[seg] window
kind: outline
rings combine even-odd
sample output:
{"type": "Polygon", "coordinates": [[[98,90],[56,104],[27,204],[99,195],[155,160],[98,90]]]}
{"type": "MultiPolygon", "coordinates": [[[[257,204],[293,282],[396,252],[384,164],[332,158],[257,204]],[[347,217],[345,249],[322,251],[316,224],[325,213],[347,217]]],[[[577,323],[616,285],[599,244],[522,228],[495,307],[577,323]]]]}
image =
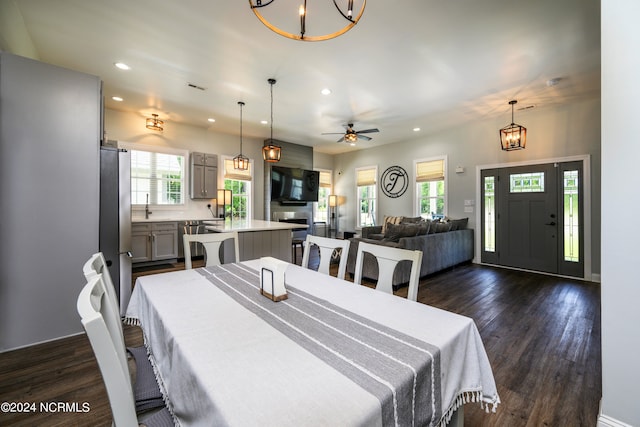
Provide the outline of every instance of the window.
{"type": "Polygon", "coordinates": [[[495,176],[485,176],[484,181],[484,250],[488,252],[495,252],[496,248],[495,242],[496,232],[495,227],[496,227],[495,184],[495,176]]]}
{"type": "Polygon", "coordinates": [[[545,192],[544,185],[545,179],[544,172],[537,172],[533,173],[510,174],[510,193],[535,192],[545,192]]]}
{"type": "Polygon", "coordinates": [[[419,161],[415,162],[416,168],[416,214],[424,218],[431,219],[442,219],[446,214],[446,157],[441,158],[419,161]]]}
{"type": "Polygon", "coordinates": [[[251,218],[251,188],[253,165],[251,160],[247,170],[238,170],[234,168],[233,162],[232,158],[224,158],[224,188],[232,191],[232,202],[230,208],[230,215],[233,220],[245,220],[251,218]]]}
{"type": "Polygon", "coordinates": [[[131,195],[132,205],[184,205],[184,194],[185,156],[161,152],[131,149],[131,195]]]}
{"type": "Polygon", "coordinates": [[[377,214],[377,188],[376,184],[377,180],[377,167],[356,168],[357,202],[358,211],[357,216],[357,227],[370,226],[375,225],[377,214]]]}
{"type": "Polygon", "coordinates": [[[328,170],[320,170],[318,201],[314,203],[314,222],[323,222],[328,225],[328,200],[331,193],[332,185],[332,172],[328,170]]]}
{"type": "Polygon", "coordinates": [[[579,241],[580,234],[579,223],[579,170],[565,170],[563,173],[563,204],[564,226],[564,260],[570,262],[580,262],[579,249],[580,248],[579,241]]]}

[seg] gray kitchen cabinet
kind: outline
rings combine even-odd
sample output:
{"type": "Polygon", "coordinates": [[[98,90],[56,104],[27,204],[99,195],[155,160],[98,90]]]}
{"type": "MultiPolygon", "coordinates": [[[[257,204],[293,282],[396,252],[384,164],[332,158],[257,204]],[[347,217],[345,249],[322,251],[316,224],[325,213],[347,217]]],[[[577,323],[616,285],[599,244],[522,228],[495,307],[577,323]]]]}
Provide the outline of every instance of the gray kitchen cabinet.
{"type": "Polygon", "coordinates": [[[133,256],[132,261],[134,263],[148,262],[172,259],[177,259],[178,255],[178,235],[177,222],[159,222],[155,223],[136,223],[132,225],[131,240],[132,252],[133,256]]]}
{"type": "Polygon", "coordinates": [[[190,179],[190,193],[192,199],[211,199],[216,198],[217,184],[217,172],[218,156],[214,154],[200,153],[193,152],[190,157],[191,159],[190,164],[191,168],[190,179]]]}

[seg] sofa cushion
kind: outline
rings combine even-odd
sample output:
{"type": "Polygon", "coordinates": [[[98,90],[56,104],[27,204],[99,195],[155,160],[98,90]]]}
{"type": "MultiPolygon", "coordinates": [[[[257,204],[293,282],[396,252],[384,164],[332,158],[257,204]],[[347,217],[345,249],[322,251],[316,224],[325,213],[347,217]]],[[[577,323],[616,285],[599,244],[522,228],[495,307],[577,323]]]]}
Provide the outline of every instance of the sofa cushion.
{"type": "Polygon", "coordinates": [[[418,231],[417,235],[419,236],[428,234],[430,227],[430,221],[422,221],[418,223],[418,231]]]}
{"type": "Polygon", "coordinates": [[[383,220],[382,229],[381,233],[384,234],[386,233],[386,228],[388,224],[400,224],[403,218],[403,216],[387,216],[385,215],[383,220]]]}
{"type": "Polygon", "coordinates": [[[435,226],[435,233],[438,233],[447,232],[451,230],[451,224],[446,222],[439,222],[435,223],[432,223],[431,226],[435,226]]]}
{"type": "Polygon", "coordinates": [[[449,219],[448,221],[451,225],[450,231],[454,231],[459,230],[466,229],[468,222],[468,218],[464,218],[460,219],[449,219]]]}
{"type": "Polygon", "coordinates": [[[422,217],[418,216],[416,217],[402,217],[401,224],[411,224],[418,223],[423,221],[422,217]]]}
{"type": "Polygon", "coordinates": [[[413,237],[417,235],[419,231],[419,224],[414,224],[411,223],[407,224],[400,224],[396,225],[392,224],[387,224],[387,228],[383,239],[385,241],[398,242],[400,238],[405,237],[413,237]]]}

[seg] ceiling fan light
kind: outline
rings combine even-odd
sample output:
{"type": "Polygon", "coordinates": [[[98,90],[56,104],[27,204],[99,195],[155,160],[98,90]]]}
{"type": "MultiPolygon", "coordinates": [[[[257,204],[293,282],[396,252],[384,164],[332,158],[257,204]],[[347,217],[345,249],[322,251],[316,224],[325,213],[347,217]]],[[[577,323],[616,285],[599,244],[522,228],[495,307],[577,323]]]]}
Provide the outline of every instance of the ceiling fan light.
{"type": "Polygon", "coordinates": [[[158,119],[158,114],[152,114],[152,117],[146,119],[146,128],[157,131],[163,131],[163,129],[164,121],[158,119]]]}
{"type": "Polygon", "coordinates": [[[348,142],[353,142],[357,141],[358,138],[356,133],[347,133],[345,136],[345,140],[348,142]]]}

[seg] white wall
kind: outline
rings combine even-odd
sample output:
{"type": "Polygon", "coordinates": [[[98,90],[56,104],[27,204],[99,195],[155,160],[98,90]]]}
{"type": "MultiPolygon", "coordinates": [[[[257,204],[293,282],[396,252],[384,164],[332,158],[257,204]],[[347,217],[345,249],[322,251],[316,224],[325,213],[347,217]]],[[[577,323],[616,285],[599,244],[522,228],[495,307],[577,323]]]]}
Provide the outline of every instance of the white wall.
{"type": "Polygon", "coordinates": [[[638,200],[638,160],[640,156],[640,125],[637,102],[640,97],[640,33],[636,21],[640,13],[640,3],[636,0],[602,1],[602,216],[603,220],[601,292],[603,396],[599,426],[640,425],[640,406],[638,402],[638,386],[640,382],[639,356],[640,352],[640,283],[637,266],[638,258],[637,249],[640,238],[637,215],[640,204],[638,200]]]}
{"type": "MultiPolygon", "coordinates": [[[[375,141],[385,137],[382,131],[373,141],[360,143],[372,145],[373,148],[336,156],[334,163],[337,176],[335,192],[344,197],[344,204],[340,206],[340,229],[345,230],[354,230],[356,212],[354,175],[356,167],[378,165],[379,176],[390,166],[399,165],[407,171],[412,182],[414,178],[413,162],[417,159],[448,155],[448,216],[456,218],[469,217],[469,228],[475,228],[475,210],[479,208],[476,192],[475,166],[574,156],[587,154],[591,155],[592,190],[592,272],[600,273],[600,100],[592,99],[566,106],[534,109],[516,112],[515,121],[527,128],[527,148],[521,151],[505,152],[500,149],[498,129],[510,123],[511,115],[489,118],[481,122],[463,124],[457,128],[398,144],[375,146],[375,141]],[[474,213],[464,213],[464,200],[475,200],[474,213]],[[465,167],[464,173],[456,174],[455,169],[457,165],[465,167]]],[[[414,192],[411,185],[404,195],[395,199],[388,198],[378,191],[378,224],[382,221],[384,215],[414,215],[414,192]]]]}

